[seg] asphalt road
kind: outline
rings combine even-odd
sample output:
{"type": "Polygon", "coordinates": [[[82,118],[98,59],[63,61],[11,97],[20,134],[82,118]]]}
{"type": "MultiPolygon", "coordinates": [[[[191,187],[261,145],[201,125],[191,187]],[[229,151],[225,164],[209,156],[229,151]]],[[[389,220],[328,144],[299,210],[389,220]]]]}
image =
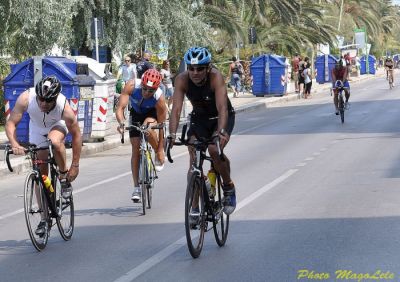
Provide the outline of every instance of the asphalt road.
{"type": "Polygon", "coordinates": [[[160,174],[153,195],[153,208],[144,216],[140,215],[141,206],[133,204],[130,200],[132,185],[129,164],[130,149],[128,145],[84,158],[81,162],[81,174],[75,183],[75,232],[71,241],[64,242],[55,227],[45,251],[38,253],[31,244],[24,221],[22,195],[24,175],[0,179],[0,281],[159,281],[313,281],[318,273],[328,281],[336,281],[338,271],[347,270],[346,274],[372,275],[379,270],[393,278],[384,281],[398,281],[400,276],[400,149],[400,86],[390,91],[384,77],[356,84],[352,89],[351,108],[346,113],[344,124],[335,116],[329,95],[275,105],[266,109],[237,115],[235,130],[226,151],[231,160],[233,179],[237,187],[238,207],[232,216],[227,245],[221,248],[217,246],[211,232],[207,233],[202,254],[199,259],[192,259],[187,249],[184,234],[184,199],[188,157],[184,148],[173,148],[174,164],[168,164],[160,174]],[[308,276],[300,279],[301,274],[308,276]]]}

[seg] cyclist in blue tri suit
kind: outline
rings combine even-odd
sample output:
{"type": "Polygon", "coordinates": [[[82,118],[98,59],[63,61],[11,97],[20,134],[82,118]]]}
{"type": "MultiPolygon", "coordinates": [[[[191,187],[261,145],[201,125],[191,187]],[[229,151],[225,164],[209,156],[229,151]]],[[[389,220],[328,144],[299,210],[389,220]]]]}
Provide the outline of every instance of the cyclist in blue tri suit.
{"type": "MultiPolygon", "coordinates": [[[[130,119],[131,123],[148,124],[155,125],[158,123],[164,123],[168,112],[162,91],[159,87],[162,79],[161,75],[156,69],[150,69],[145,72],[140,80],[136,80],[137,85],[135,85],[135,80],[129,80],[125,86],[121,94],[116,113],[117,122],[119,122],[118,131],[123,134],[125,123],[124,110],[129,102],[131,106],[130,115],[130,119]]],[[[134,185],[134,190],[131,199],[136,203],[141,201],[141,190],[138,179],[139,170],[140,142],[140,132],[136,130],[130,130],[129,133],[132,149],[131,164],[131,168],[134,185]]],[[[149,142],[153,148],[156,154],[155,163],[155,169],[160,172],[163,168],[165,156],[164,153],[164,129],[159,129],[161,131],[149,129],[149,142]]]]}
{"type": "MultiPolygon", "coordinates": [[[[191,114],[190,127],[187,134],[190,139],[194,139],[195,136],[207,138],[218,137],[222,148],[226,146],[229,141],[235,122],[235,113],[227,94],[227,89],[224,78],[220,71],[215,68],[211,65],[211,54],[206,48],[200,47],[193,47],[188,50],[183,57],[188,66],[188,70],[178,75],[175,80],[175,88],[173,96],[173,105],[170,120],[169,129],[171,142],[171,146],[175,139],[185,94],[193,106],[193,110],[191,114]]],[[[224,201],[224,213],[230,214],[235,210],[236,204],[236,199],[235,186],[231,178],[229,159],[225,156],[224,162],[219,158],[217,147],[213,144],[208,147],[209,153],[213,160],[216,169],[220,174],[223,180],[224,201]]],[[[191,165],[194,158],[193,153],[193,148],[189,148],[191,165]]]]}

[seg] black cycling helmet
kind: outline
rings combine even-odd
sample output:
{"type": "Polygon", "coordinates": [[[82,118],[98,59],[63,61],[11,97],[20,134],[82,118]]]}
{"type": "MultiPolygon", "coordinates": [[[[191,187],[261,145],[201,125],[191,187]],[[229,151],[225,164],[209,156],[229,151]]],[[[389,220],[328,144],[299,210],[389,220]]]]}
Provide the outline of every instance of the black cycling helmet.
{"type": "Polygon", "coordinates": [[[48,101],[56,100],[58,95],[61,91],[61,84],[59,80],[54,76],[47,76],[37,83],[35,88],[37,96],[48,101]]]}

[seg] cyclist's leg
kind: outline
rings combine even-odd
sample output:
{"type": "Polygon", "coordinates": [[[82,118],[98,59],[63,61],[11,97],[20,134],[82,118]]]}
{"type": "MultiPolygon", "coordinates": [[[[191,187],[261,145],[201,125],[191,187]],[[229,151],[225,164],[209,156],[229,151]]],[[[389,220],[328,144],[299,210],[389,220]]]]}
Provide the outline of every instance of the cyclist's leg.
{"type": "Polygon", "coordinates": [[[338,103],[338,91],[335,86],[334,84],[332,88],[333,94],[333,101],[335,108],[335,114],[337,115],[339,114],[338,103]]]}
{"type": "Polygon", "coordinates": [[[71,185],[69,180],[66,178],[68,170],[66,159],[66,150],[64,142],[66,135],[68,131],[64,121],[59,121],[51,128],[48,134],[48,138],[52,141],[54,156],[55,160],[60,172],[59,179],[60,177],[61,191],[62,195],[65,199],[69,198],[72,194],[73,189],[71,185]]]}
{"type": "MultiPolygon", "coordinates": [[[[134,187],[131,199],[136,202],[140,200],[141,197],[140,192],[139,177],[139,173],[140,141],[140,132],[136,130],[130,130],[129,133],[130,140],[132,153],[131,158],[131,170],[134,187]]],[[[142,123],[144,119],[143,115],[138,114],[131,110],[130,118],[132,124],[137,122],[142,123]]]]}
{"type": "MultiPolygon", "coordinates": [[[[221,176],[223,180],[224,200],[223,198],[224,208],[224,212],[227,214],[231,214],[235,210],[236,206],[236,199],[235,186],[231,178],[230,163],[229,159],[224,155],[224,162],[220,159],[216,145],[209,145],[208,149],[209,153],[212,158],[214,163],[214,167],[221,176]]],[[[233,113],[228,116],[227,134],[230,136],[232,132],[235,122],[235,114],[233,113]]],[[[217,124],[215,121],[215,129],[217,128],[217,124]]]]}
{"type": "MultiPolygon", "coordinates": [[[[37,203],[41,211],[40,216],[41,220],[36,228],[35,232],[37,235],[42,234],[44,234],[46,222],[46,218],[44,210],[44,203],[42,203],[42,197],[40,191],[39,192],[40,186],[35,185],[35,195],[37,203]]],[[[46,138],[43,134],[39,134],[39,130],[34,130],[31,127],[32,131],[30,131],[30,135],[29,140],[31,144],[34,144],[38,146],[45,146],[47,145],[46,138]]],[[[37,156],[39,160],[46,160],[48,157],[48,150],[43,150],[45,151],[39,151],[37,152],[37,156]]],[[[41,173],[44,175],[48,175],[48,165],[44,164],[43,163],[40,167],[41,173]]]]}
{"type": "Polygon", "coordinates": [[[65,138],[66,135],[68,131],[65,125],[65,122],[61,121],[57,123],[56,124],[56,125],[51,128],[48,134],[48,138],[52,141],[53,149],[55,160],[60,171],[67,171],[68,169],[66,162],[66,150],[64,142],[65,138]]]}
{"type": "MultiPolygon", "coordinates": [[[[157,129],[149,129],[148,141],[152,147],[156,155],[155,163],[158,171],[162,170],[164,162],[165,162],[165,157],[164,150],[158,151],[159,145],[159,130],[157,129]]],[[[147,112],[146,117],[143,123],[145,124],[149,123],[151,125],[155,125],[158,123],[157,118],[157,114],[155,108],[148,113],[147,112]]]]}
{"type": "Polygon", "coordinates": [[[350,85],[348,81],[345,81],[343,85],[344,86],[345,96],[345,103],[348,103],[350,96],[350,85]]]}

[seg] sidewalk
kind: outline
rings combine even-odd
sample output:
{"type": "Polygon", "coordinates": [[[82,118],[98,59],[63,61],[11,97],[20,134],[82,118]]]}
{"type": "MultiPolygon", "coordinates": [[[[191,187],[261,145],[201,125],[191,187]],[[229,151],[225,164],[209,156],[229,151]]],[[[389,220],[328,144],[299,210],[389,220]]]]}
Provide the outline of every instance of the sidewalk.
{"type": "MultiPolygon", "coordinates": [[[[297,93],[294,93],[294,85],[289,85],[292,90],[287,95],[276,97],[271,96],[261,97],[257,97],[249,93],[241,94],[238,98],[233,98],[233,93],[228,93],[228,95],[237,114],[238,113],[248,111],[252,111],[257,109],[266,108],[271,105],[278,103],[283,103],[299,99],[297,93]]],[[[82,157],[100,152],[121,146],[120,136],[116,131],[117,123],[114,118],[110,127],[115,129],[115,131],[110,130],[104,141],[95,143],[84,143],[82,150],[82,157]]],[[[27,171],[30,167],[29,161],[22,156],[18,157],[13,157],[11,162],[14,169],[14,173],[21,173],[27,171]]],[[[5,132],[0,132],[0,147],[1,151],[0,162],[0,176],[7,176],[11,175],[4,160],[3,148],[5,143],[7,143],[5,132]]],[[[326,95],[331,87],[331,83],[317,84],[314,79],[312,89],[312,94],[314,97],[322,94],[326,95]]],[[[383,76],[384,72],[383,69],[379,69],[375,75],[362,75],[358,77],[352,77],[350,83],[353,84],[365,80],[383,76]]],[[[70,161],[71,149],[67,149],[67,157],[70,161]]],[[[191,107],[188,104],[187,108],[187,112],[189,112],[191,107]]],[[[130,143],[128,142],[124,146],[130,143]]]]}

